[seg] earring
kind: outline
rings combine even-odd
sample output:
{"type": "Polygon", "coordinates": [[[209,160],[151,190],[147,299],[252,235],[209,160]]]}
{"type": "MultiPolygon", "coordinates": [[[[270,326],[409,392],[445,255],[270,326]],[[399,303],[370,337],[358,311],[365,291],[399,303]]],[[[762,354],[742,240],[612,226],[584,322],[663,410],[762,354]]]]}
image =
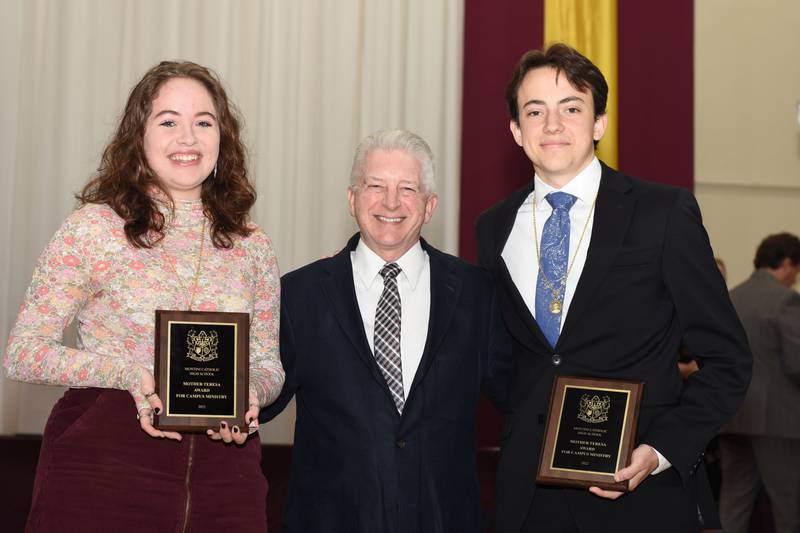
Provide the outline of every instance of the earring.
{"type": "Polygon", "coordinates": [[[213,172],[212,178],[216,178],[217,174],[217,165],[216,163],[213,172]]]}

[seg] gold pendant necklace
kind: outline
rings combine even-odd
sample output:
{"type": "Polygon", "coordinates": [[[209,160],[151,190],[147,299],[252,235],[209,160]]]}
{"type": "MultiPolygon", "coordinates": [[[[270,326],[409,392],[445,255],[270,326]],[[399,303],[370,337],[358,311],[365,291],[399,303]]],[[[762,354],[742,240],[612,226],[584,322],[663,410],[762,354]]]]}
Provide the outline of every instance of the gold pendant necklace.
{"type": "Polygon", "coordinates": [[[538,272],[547,288],[551,294],[551,300],[548,306],[550,313],[557,315],[563,311],[563,304],[562,291],[566,286],[566,282],[573,267],[585,234],[596,204],[597,194],[594,198],[585,222],[577,245],[573,256],[567,267],[566,274],[554,282],[558,284],[558,287],[548,279],[542,268],[541,256],[538,239],[538,235],[536,221],[536,192],[532,199],[533,229],[537,258],[538,268],[538,272]]]}
{"type": "Polygon", "coordinates": [[[164,259],[164,261],[171,269],[184,292],[188,292],[190,296],[188,308],[188,312],[193,309],[194,301],[197,290],[197,286],[199,279],[203,257],[205,237],[206,218],[203,216],[200,238],[200,242],[196,265],[191,288],[188,291],[175,265],[170,261],[164,259]]]}

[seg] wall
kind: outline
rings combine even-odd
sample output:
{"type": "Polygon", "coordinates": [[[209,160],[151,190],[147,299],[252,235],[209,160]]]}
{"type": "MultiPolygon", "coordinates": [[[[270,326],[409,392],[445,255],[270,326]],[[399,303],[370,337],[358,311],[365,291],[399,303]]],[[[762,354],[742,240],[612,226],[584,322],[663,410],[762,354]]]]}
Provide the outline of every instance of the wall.
{"type": "Polygon", "coordinates": [[[724,259],[728,268],[730,288],[743,281],[752,272],[752,260],[758,243],[768,234],[784,231],[800,234],[800,131],[797,108],[800,96],[800,2],[793,0],[702,0],[695,2],[695,176],[696,192],[715,253],[724,259]]]}

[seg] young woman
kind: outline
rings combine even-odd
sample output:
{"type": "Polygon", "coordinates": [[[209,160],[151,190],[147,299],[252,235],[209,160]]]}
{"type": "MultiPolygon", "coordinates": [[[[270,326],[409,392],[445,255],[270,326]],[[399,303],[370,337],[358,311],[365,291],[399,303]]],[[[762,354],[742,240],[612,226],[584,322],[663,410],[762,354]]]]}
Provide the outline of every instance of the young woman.
{"type": "Polygon", "coordinates": [[[81,206],[67,218],[41,256],[10,339],[4,364],[9,379],[71,387],[52,411],[44,433],[27,531],[207,531],[228,527],[241,531],[266,531],[266,482],[260,470],[260,440],[245,427],[223,425],[202,435],[163,432],[153,427],[151,415],[164,407],[155,390],[153,371],[155,309],[245,312],[250,314],[250,370],[248,422],[257,427],[258,410],[275,399],[285,379],[278,352],[279,278],[275,256],[267,236],[247,218],[256,195],[247,175],[239,121],[218,78],[205,67],[189,62],[163,62],[149,70],[131,92],[116,134],[105,150],[98,173],[78,196],[81,206]],[[62,345],[62,331],[75,317],[78,324],[78,350],[62,345]]]}

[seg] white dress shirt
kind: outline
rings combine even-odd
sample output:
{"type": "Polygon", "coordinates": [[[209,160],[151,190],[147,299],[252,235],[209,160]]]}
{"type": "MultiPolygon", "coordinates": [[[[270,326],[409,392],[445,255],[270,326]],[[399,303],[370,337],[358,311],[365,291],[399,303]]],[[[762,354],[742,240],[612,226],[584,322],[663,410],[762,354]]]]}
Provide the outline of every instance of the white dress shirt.
{"type": "Polygon", "coordinates": [[[503,250],[502,255],[511,276],[530,312],[535,318],[535,296],[539,270],[539,263],[535,244],[532,209],[535,201],[536,209],[536,237],[540,245],[544,225],[553,210],[546,198],[547,194],[556,191],[568,193],[578,198],[569,212],[570,220],[569,256],[568,263],[571,267],[566,282],[562,311],[561,327],[563,327],[576,287],[585,263],[592,231],[594,214],[592,207],[598,191],[601,177],[601,166],[595,157],[589,165],[561,189],[556,189],[545,183],[536,174],[534,191],[528,196],[519,208],[513,227],[503,250]],[[578,242],[586,225],[582,242],[578,242]]]}
{"type": "MultiPolygon", "coordinates": [[[[406,400],[422,356],[427,338],[430,310],[430,262],[419,241],[395,262],[402,270],[397,277],[401,306],[401,358],[404,396],[406,400]]],[[[351,258],[356,296],[365,332],[370,348],[374,352],[374,324],[377,305],[384,287],[383,279],[379,271],[387,263],[360,240],[356,248],[351,254],[351,258]]]]}
{"type": "MultiPolygon", "coordinates": [[[[534,237],[533,217],[532,208],[536,205],[536,238],[540,244],[544,225],[553,210],[546,198],[547,194],[556,191],[566,192],[578,198],[569,211],[570,221],[570,232],[568,265],[572,266],[566,281],[560,328],[563,327],[576,288],[585,264],[593,227],[594,213],[593,205],[599,189],[602,171],[599,160],[595,157],[589,165],[571,180],[561,190],[544,183],[538,175],[534,176],[534,191],[527,197],[518,210],[512,230],[501,254],[513,281],[531,313],[535,317],[535,296],[539,270],[538,257],[534,237]],[[581,242],[581,237],[585,225],[585,233],[581,242]]],[[[661,453],[653,448],[658,457],[659,465],[651,474],[657,474],[672,466],[661,453]]]]}

